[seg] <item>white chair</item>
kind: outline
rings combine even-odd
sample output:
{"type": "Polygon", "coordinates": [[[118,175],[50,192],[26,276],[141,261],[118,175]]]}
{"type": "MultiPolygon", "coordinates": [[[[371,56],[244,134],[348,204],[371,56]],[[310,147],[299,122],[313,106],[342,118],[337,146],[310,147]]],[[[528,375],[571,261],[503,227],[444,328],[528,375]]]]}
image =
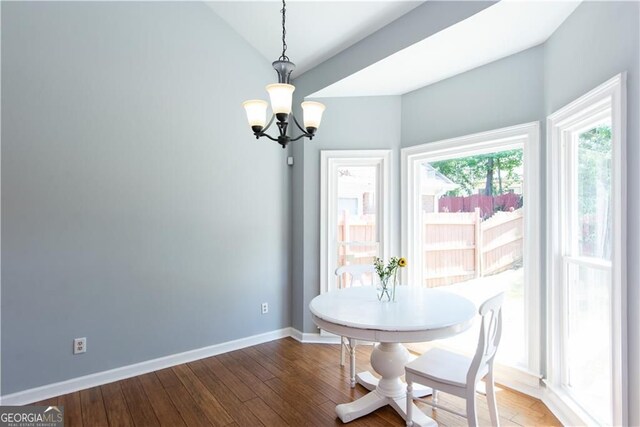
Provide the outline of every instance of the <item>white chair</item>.
{"type": "Polygon", "coordinates": [[[494,386],[493,367],[494,359],[501,335],[502,323],[502,305],[505,293],[501,293],[484,302],[479,309],[479,313],[482,317],[478,345],[473,359],[441,349],[433,349],[429,351],[405,366],[405,376],[407,384],[407,426],[412,426],[413,401],[417,400],[466,418],[469,426],[478,426],[475,399],[476,385],[481,379],[486,377],[486,393],[492,426],[499,426],[494,386]],[[460,413],[437,404],[437,391],[442,391],[466,399],[466,414],[460,413]],[[432,402],[413,397],[413,382],[433,388],[432,402]]]}
{"type": "MultiPolygon", "coordinates": [[[[347,286],[343,282],[343,275],[347,274],[351,277],[350,286],[353,286],[356,281],[362,285],[366,285],[363,280],[363,276],[370,273],[371,277],[369,285],[373,285],[373,280],[375,273],[375,268],[373,265],[365,264],[357,264],[355,265],[348,265],[342,266],[336,269],[335,274],[338,278],[338,288],[341,289],[347,286]]],[[[352,388],[354,388],[356,383],[355,374],[355,351],[357,344],[356,339],[343,336],[341,338],[341,348],[340,365],[344,367],[345,361],[345,350],[349,351],[350,359],[350,383],[352,388]]]]}

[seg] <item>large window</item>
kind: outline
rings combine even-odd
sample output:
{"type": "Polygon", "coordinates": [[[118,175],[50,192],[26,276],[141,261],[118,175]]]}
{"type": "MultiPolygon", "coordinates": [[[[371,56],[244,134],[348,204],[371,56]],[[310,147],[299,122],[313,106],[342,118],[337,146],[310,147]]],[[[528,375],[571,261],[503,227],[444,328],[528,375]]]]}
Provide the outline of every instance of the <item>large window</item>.
{"type": "MultiPolygon", "coordinates": [[[[337,288],[339,282],[344,286],[351,286],[350,277],[346,275],[338,280],[334,273],[339,266],[358,264],[372,264],[374,257],[387,257],[389,225],[388,193],[389,189],[389,150],[339,150],[321,152],[321,293],[337,288]]],[[[363,282],[371,283],[372,277],[363,278],[363,282]]]]}
{"type": "Polygon", "coordinates": [[[612,153],[610,115],[607,111],[604,121],[596,120],[586,126],[587,130],[571,132],[570,136],[563,146],[564,154],[568,161],[562,171],[566,184],[561,191],[566,199],[565,226],[566,243],[565,253],[562,259],[565,276],[561,282],[562,292],[566,297],[561,312],[564,322],[566,370],[565,384],[572,394],[584,407],[591,408],[594,416],[608,424],[612,423],[611,404],[612,385],[611,376],[612,331],[611,314],[611,158],[612,153]],[[594,347],[594,340],[601,344],[594,347]]]}
{"type": "Polygon", "coordinates": [[[623,344],[622,326],[626,321],[623,298],[625,288],[621,272],[624,254],[622,250],[624,203],[624,193],[621,185],[624,174],[623,149],[623,76],[618,76],[549,117],[551,168],[549,191],[550,243],[550,281],[549,304],[551,308],[549,325],[550,347],[549,358],[550,386],[556,388],[559,396],[576,408],[576,413],[581,420],[607,425],[625,424],[623,417],[625,413],[622,382],[623,362],[621,355],[623,344]]]}
{"type": "MultiPolygon", "coordinates": [[[[408,285],[442,289],[461,294],[478,304],[501,291],[505,291],[503,338],[496,358],[503,367],[503,381],[524,390],[537,387],[539,375],[539,230],[538,149],[539,145],[538,124],[533,123],[404,149],[403,158],[403,244],[409,260],[408,285]]],[[[478,331],[472,330],[439,344],[461,351],[474,350],[478,331]]]]}

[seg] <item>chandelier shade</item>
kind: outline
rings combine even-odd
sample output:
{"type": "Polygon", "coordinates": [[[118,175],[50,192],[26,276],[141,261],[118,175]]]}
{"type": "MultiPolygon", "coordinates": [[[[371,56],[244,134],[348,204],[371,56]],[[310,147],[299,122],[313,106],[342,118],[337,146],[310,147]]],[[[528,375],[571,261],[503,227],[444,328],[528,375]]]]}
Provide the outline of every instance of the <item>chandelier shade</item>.
{"type": "Polygon", "coordinates": [[[266,119],[267,115],[266,112],[268,105],[267,101],[261,100],[248,100],[243,103],[247,116],[248,121],[253,130],[257,127],[259,127],[261,131],[266,125],[266,119]]]}
{"type": "Polygon", "coordinates": [[[306,101],[302,102],[301,106],[303,110],[303,117],[304,127],[309,133],[312,128],[314,133],[317,128],[318,130],[322,117],[323,113],[326,108],[324,104],[318,102],[312,101],[306,101]]]}
{"type": "Polygon", "coordinates": [[[302,102],[301,106],[303,110],[303,128],[299,123],[292,111],[292,101],[295,88],[290,82],[290,77],[295,68],[295,64],[286,56],[287,45],[285,40],[286,32],[285,26],[286,18],[286,2],[282,0],[282,42],[283,48],[281,56],[272,65],[278,76],[278,82],[265,86],[270,98],[272,116],[267,124],[267,112],[268,102],[261,100],[250,100],[243,103],[249,125],[257,139],[264,137],[276,142],[284,148],[291,142],[305,137],[311,140],[314,136],[320,124],[325,106],[319,102],[311,101],[302,102]],[[302,134],[295,137],[288,135],[289,123],[293,123],[302,134]],[[278,129],[279,136],[273,137],[266,132],[274,122],[278,129]]]}
{"type": "Polygon", "coordinates": [[[266,89],[269,94],[271,103],[272,111],[275,114],[290,114],[292,107],[292,99],[295,88],[293,85],[284,83],[279,83],[275,84],[266,85],[266,89]]]}

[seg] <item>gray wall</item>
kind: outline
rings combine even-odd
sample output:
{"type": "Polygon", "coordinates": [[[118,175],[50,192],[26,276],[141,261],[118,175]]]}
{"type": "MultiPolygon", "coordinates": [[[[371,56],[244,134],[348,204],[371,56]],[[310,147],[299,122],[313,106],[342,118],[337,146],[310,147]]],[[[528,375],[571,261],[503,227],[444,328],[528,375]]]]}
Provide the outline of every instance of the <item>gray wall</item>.
{"type": "Polygon", "coordinates": [[[268,62],[202,3],[2,2],[2,394],[290,326],[289,253],[289,174],[285,161],[286,152],[274,143],[254,140],[246,123],[240,101],[260,95],[274,74],[268,62]],[[72,356],[73,337],[88,337],[88,353],[72,356]],[[261,301],[270,302],[270,313],[262,317],[259,310],[261,301]]]}
{"type": "MultiPolygon", "coordinates": [[[[304,243],[305,239],[304,216],[304,194],[305,174],[304,159],[305,145],[312,143],[304,141],[300,143],[291,143],[289,153],[294,159],[291,176],[292,181],[290,186],[291,190],[291,247],[292,251],[291,256],[291,314],[292,326],[299,331],[313,332],[313,327],[309,325],[307,331],[304,327],[304,319],[309,317],[307,306],[304,302],[305,286],[303,277],[304,271],[304,243]]],[[[321,125],[321,131],[324,132],[324,128],[327,123],[326,118],[321,125]]]]}
{"type": "Polygon", "coordinates": [[[640,59],[639,28],[640,4],[636,2],[584,2],[577,9],[552,36],[545,45],[545,114],[549,114],[558,109],[614,76],[623,71],[627,71],[627,241],[628,266],[627,270],[628,344],[629,371],[627,377],[629,384],[629,425],[640,426],[640,327],[640,167],[639,101],[640,59]]]}
{"type": "Polygon", "coordinates": [[[538,46],[406,94],[402,96],[402,146],[406,147],[527,122],[540,120],[543,108],[544,85],[543,80],[543,46],[538,46]]]}
{"type": "MultiPolygon", "coordinates": [[[[294,201],[296,218],[302,213],[302,219],[295,231],[302,233],[294,244],[294,249],[302,260],[302,265],[294,264],[293,269],[302,279],[294,277],[293,293],[299,300],[293,302],[293,327],[304,332],[317,332],[307,308],[311,299],[319,294],[320,286],[320,150],[381,149],[392,149],[391,174],[391,251],[396,254],[399,249],[399,192],[400,96],[379,97],[326,98],[320,99],[327,107],[318,135],[313,141],[297,145],[294,154],[296,158],[296,167],[303,169],[298,176],[300,180],[294,184],[299,185],[300,197],[294,201]],[[302,157],[298,151],[303,151],[302,157]]],[[[298,257],[294,256],[294,260],[298,263],[298,257]]]]}

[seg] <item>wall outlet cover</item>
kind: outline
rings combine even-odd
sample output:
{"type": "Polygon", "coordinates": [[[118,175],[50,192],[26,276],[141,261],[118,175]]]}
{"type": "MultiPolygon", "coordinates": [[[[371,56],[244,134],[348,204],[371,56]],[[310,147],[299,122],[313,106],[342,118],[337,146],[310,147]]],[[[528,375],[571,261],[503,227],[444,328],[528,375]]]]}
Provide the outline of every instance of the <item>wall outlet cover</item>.
{"type": "Polygon", "coordinates": [[[74,354],[78,354],[85,353],[87,348],[87,338],[85,337],[81,337],[83,338],[78,338],[74,339],[73,355],[74,354]]]}

